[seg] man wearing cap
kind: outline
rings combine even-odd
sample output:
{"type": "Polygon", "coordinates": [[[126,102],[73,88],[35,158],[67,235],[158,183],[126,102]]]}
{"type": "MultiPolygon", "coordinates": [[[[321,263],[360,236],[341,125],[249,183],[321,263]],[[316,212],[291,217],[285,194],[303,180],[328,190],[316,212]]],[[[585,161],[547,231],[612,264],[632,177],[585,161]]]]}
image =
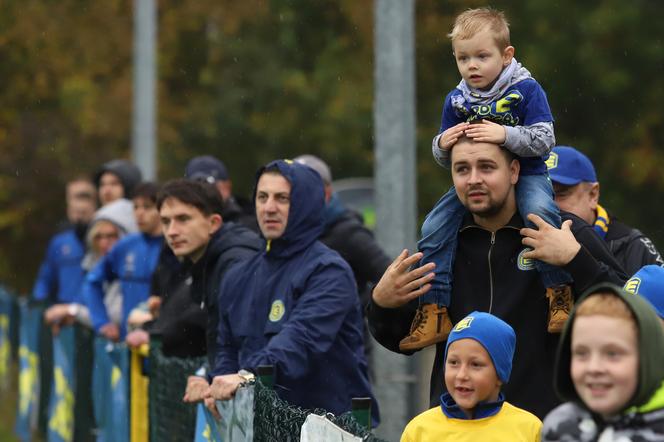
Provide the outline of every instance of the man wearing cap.
{"type": "Polygon", "coordinates": [[[605,240],[609,248],[620,263],[627,274],[632,275],[640,268],[649,264],[664,265],[664,261],[652,241],[637,229],[630,227],[620,221],[599,204],[600,187],[593,164],[588,157],[573,147],[563,146],[556,146],[552,151],[547,162],[551,179],[553,183],[556,202],[560,209],[574,214],[593,226],[598,235],[605,240]]]}
{"type": "Polygon", "coordinates": [[[209,155],[193,157],[187,164],[185,170],[185,178],[190,180],[201,181],[214,185],[219,192],[223,201],[224,205],[222,216],[224,220],[242,224],[255,232],[258,232],[258,226],[256,221],[254,209],[251,203],[235,197],[232,192],[232,184],[226,167],[224,163],[216,157],[209,155]]]}
{"type": "Polygon", "coordinates": [[[624,289],[628,292],[642,296],[651,304],[662,322],[664,327],[664,268],[657,265],[647,265],[642,268],[631,277],[625,284],[624,289]]]}

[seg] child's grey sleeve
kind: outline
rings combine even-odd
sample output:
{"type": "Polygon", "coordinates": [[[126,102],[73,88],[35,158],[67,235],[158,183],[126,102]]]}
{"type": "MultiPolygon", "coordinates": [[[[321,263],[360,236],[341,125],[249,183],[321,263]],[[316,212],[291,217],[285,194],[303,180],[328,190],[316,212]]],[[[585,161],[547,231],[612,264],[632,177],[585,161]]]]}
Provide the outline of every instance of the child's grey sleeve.
{"type": "Polygon", "coordinates": [[[522,157],[534,157],[547,155],[555,145],[555,139],[552,122],[542,122],[527,126],[514,126],[516,127],[505,126],[506,136],[506,142],[502,145],[515,154],[522,157]]]}
{"type": "Polygon", "coordinates": [[[437,135],[433,138],[432,145],[432,151],[435,161],[441,166],[449,169],[451,165],[450,162],[450,154],[449,150],[441,149],[438,144],[439,140],[443,133],[437,135]]]}

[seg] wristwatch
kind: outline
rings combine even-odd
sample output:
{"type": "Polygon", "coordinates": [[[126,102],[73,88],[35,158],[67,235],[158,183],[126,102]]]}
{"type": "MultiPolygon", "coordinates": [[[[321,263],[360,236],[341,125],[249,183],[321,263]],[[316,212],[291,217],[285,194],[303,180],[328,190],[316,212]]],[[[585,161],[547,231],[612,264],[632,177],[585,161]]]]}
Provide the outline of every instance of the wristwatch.
{"type": "Polygon", "coordinates": [[[251,382],[255,380],[255,375],[252,373],[244,369],[241,369],[237,374],[244,379],[245,382],[251,382]]]}

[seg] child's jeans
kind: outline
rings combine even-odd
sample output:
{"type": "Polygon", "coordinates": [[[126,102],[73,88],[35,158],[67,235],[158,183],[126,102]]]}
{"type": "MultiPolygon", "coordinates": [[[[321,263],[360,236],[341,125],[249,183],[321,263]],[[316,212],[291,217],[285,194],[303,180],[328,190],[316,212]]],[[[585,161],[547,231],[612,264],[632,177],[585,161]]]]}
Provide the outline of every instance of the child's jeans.
{"type": "MultiPolygon", "coordinates": [[[[466,209],[459,200],[453,186],[436,204],[423,223],[421,231],[422,238],[418,243],[418,250],[423,252],[422,265],[433,261],[436,265],[435,274],[431,290],[420,298],[420,303],[436,303],[442,306],[449,306],[451,295],[453,264],[457,246],[457,237],[466,209]]],[[[534,224],[527,220],[525,215],[532,213],[539,215],[546,222],[558,228],[561,224],[559,210],[553,199],[553,188],[547,173],[537,175],[520,175],[516,188],[516,201],[518,209],[528,227],[537,228],[534,224]]],[[[544,286],[548,288],[573,282],[571,276],[561,268],[535,260],[535,266],[539,273],[544,286]]]]}

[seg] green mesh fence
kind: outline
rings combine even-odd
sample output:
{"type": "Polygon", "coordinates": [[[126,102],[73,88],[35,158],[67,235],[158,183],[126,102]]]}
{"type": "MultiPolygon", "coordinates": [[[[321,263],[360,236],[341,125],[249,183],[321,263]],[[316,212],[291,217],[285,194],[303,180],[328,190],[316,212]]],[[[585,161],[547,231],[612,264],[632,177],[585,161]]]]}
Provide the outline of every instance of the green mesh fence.
{"type": "Polygon", "coordinates": [[[182,402],[184,394],[188,376],[193,374],[205,363],[205,358],[187,359],[168,357],[164,356],[161,350],[161,346],[157,340],[152,339],[150,344],[149,367],[149,400],[150,440],[154,442],[161,441],[192,441],[194,436],[196,415],[196,406],[182,402]]]}
{"type": "Polygon", "coordinates": [[[293,442],[299,441],[301,428],[308,415],[313,413],[323,416],[344,430],[369,442],[383,442],[382,440],[374,436],[368,429],[357,422],[350,412],[339,416],[335,416],[322,409],[308,410],[293,406],[279,398],[273,390],[264,386],[258,380],[255,390],[254,441],[259,442],[272,442],[276,441],[293,442]]]}

